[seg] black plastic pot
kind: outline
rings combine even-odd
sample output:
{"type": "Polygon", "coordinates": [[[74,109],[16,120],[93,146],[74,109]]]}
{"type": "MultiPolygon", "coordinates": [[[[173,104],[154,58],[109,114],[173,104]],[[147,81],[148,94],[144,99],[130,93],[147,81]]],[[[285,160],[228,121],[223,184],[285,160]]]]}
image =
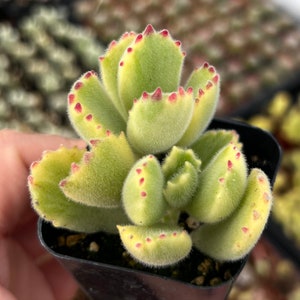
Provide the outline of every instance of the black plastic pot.
{"type": "MultiPolygon", "coordinates": [[[[43,246],[53,255],[72,273],[88,296],[92,299],[127,300],[157,300],[182,299],[197,300],[201,299],[220,300],[226,299],[235,280],[246,263],[247,258],[236,263],[236,272],[231,279],[216,286],[210,287],[199,287],[192,284],[145,272],[135,270],[73,257],[52,251],[51,244],[55,235],[61,235],[62,229],[55,228],[48,223],[39,220],[38,232],[40,240],[43,246]]],[[[257,167],[263,169],[273,184],[278,169],[281,155],[281,151],[279,146],[275,139],[268,133],[264,131],[236,121],[229,121],[218,119],[214,119],[209,128],[213,128],[234,129],[239,133],[241,141],[244,145],[244,152],[247,156],[248,162],[250,168],[257,167]]]]}

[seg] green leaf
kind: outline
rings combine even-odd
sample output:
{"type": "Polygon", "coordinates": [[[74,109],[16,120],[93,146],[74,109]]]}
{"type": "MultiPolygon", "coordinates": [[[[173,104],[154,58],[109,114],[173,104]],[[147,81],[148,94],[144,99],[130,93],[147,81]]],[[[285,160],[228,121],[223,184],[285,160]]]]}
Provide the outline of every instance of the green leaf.
{"type": "Polygon", "coordinates": [[[127,224],[128,220],[123,211],[119,209],[101,209],[94,207],[86,206],[72,201],[63,194],[59,187],[59,182],[69,174],[71,163],[78,163],[81,159],[84,151],[77,148],[68,149],[63,146],[57,150],[45,153],[41,161],[33,163],[31,167],[31,173],[29,177],[29,188],[32,199],[32,205],[36,212],[44,219],[50,222],[57,227],[61,227],[80,232],[85,232],[89,233],[104,230],[113,233],[117,233],[116,224],[113,220],[117,219],[119,224],[122,223],[127,224]]]}
{"type": "Polygon", "coordinates": [[[182,137],[191,119],[193,108],[193,100],[191,91],[184,91],[184,89],[180,87],[177,92],[169,93],[162,93],[161,89],[159,88],[151,95],[144,93],[142,97],[135,102],[133,107],[130,112],[127,124],[127,134],[130,144],[139,152],[143,154],[153,153],[154,154],[163,152],[168,150],[182,137]]]}
{"type": "Polygon", "coordinates": [[[118,226],[119,233],[124,246],[129,253],[137,260],[145,265],[157,267],[162,267],[174,264],[185,258],[191,250],[192,244],[191,238],[187,232],[181,228],[176,226],[170,226],[150,227],[129,225],[127,226],[118,226]]]}
{"type": "Polygon", "coordinates": [[[131,109],[134,100],[140,97],[143,92],[152,92],[159,87],[165,92],[171,92],[178,89],[184,57],[179,42],[173,40],[167,31],[155,32],[152,26],[148,25],[143,33],[136,36],[135,40],[125,52],[120,62],[118,82],[119,95],[127,111],[131,109]]]}
{"type": "Polygon", "coordinates": [[[197,187],[198,179],[198,172],[192,164],[187,161],[179,174],[178,172],[172,179],[168,181],[164,189],[163,193],[166,200],[171,207],[178,208],[182,208],[188,204],[195,191],[197,187]]]}
{"type": "Polygon", "coordinates": [[[201,161],[197,156],[192,149],[185,149],[175,146],[174,146],[166,157],[162,164],[162,169],[164,174],[166,178],[166,180],[169,180],[175,175],[184,167],[186,162],[189,162],[198,171],[200,171],[201,161]]]}
{"type": "Polygon", "coordinates": [[[108,133],[118,134],[126,128],[126,124],[114,106],[110,98],[105,91],[95,72],[89,71],[80,77],[74,84],[68,96],[68,112],[71,123],[80,136],[88,142],[92,139],[102,138],[107,136],[108,133]]]}
{"type": "Polygon", "coordinates": [[[163,192],[164,179],[159,161],[152,155],[148,155],[135,163],[128,175],[124,183],[122,195],[123,205],[126,212],[131,221],[135,224],[138,225],[148,226],[157,223],[162,217],[166,210],[167,205],[163,197],[163,192]]]}
{"type": "Polygon", "coordinates": [[[191,88],[193,89],[194,97],[195,101],[192,119],[185,133],[177,145],[182,146],[189,146],[196,141],[201,134],[202,134],[209,124],[214,116],[219,98],[220,88],[220,79],[214,68],[205,63],[202,67],[194,71],[191,75],[186,85],[186,89],[191,88]]]}
{"type": "Polygon", "coordinates": [[[136,36],[137,35],[133,32],[123,34],[118,42],[112,41],[109,46],[107,51],[104,56],[100,57],[100,62],[101,78],[104,86],[107,92],[111,98],[115,106],[121,115],[123,116],[124,120],[127,120],[128,114],[127,110],[126,110],[124,105],[121,101],[119,96],[118,85],[118,78],[119,64],[122,56],[125,51],[131,43],[132,43],[136,36]]]}
{"type": "Polygon", "coordinates": [[[204,253],[214,258],[222,261],[237,260],[247,255],[257,242],[263,231],[269,216],[272,205],[272,196],[271,187],[268,178],[261,169],[252,169],[248,179],[247,187],[242,199],[238,207],[228,219],[216,224],[210,224],[204,225],[192,233],[192,237],[195,247],[204,253]]]}
{"type": "Polygon", "coordinates": [[[241,150],[242,146],[239,142],[239,136],[235,130],[229,130],[220,129],[216,130],[209,130],[202,134],[198,139],[191,147],[194,152],[201,160],[202,164],[201,165],[203,171],[209,163],[210,163],[212,159],[223,147],[227,145],[231,142],[238,146],[241,150]]]}
{"type": "Polygon", "coordinates": [[[194,152],[190,149],[184,149],[174,146],[169,154],[164,161],[162,165],[162,169],[165,176],[167,182],[164,189],[164,195],[167,201],[171,207],[176,208],[181,208],[185,206],[191,199],[197,187],[198,178],[198,174],[200,171],[201,162],[196,156],[194,152]]]}
{"type": "Polygon", "coordinates": [[[224,219],[230,215],[238,205],[245,190],[247,177],[247,165],[245,157],[238,147],[234,144],[230,143],[219,151],[213,158],[206,168],[199,174],[198,186],[197,190],[192,200],[187,207],[187,212],[201,222],[208,223],[218,222],[224,219]]]}
{"type": "Polygon", "coordinates": [[[91,206],[111,208],[120,206],[121,200],[121,194],[123,183],[136,158],[127,141],[125,136],[122,132],[119,136],[111,135],[102,140],[96,140],[92,141],[93,146],[91,151],[86,152],[83,158],[79,164],[73,164],[71,175],[64,179],[60,184],[62,189],[66,196],[77,202],[91,206]]]}

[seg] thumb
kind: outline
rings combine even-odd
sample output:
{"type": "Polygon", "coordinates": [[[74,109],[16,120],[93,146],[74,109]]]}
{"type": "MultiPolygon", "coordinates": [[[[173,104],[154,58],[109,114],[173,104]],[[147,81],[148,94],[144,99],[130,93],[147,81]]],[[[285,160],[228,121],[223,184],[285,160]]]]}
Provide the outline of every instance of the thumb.
{"type": "Polygon", "coordinates": [[[10,130],[2,130],[0,133],[0,154],[1,160],[0,183],[1,188],[0,191],[0,233],[7,233],[15,228],[21,220],[25,222],[32,213],[27,185],[27,177],[29,173],[29,167],[32,162],[41,158],[43,150],[55,150],[62,144],[68,147],[77,146],[81,148],[85,147],[85,143],[80,140],[74,140],[52,135],[32,134],[18,132],[10,130]]]}

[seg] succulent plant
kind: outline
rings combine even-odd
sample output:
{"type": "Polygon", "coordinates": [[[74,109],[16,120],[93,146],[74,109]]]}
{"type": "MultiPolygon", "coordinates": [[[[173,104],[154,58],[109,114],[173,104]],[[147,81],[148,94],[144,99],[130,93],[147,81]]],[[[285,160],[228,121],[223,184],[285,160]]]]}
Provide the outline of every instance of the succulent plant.
{"type": "Polygon", "coordinates": [[[289,247],[294,247],[296,253],[300,247],[299,220],[299,215],[300,200],[299,196],[300,172],[300,152],[299,147],[300,143],[298,131],[299,126],[300,108],[299,94],[294,91],[283,90],[274,94],[270,99],[268,104],[265,109],[256,115],[252,116],[248,121],[251,124],[269,131],[279,140],[283,148],[283,157],[281,167],[277,176],[273,193],[276,200],[272,212],[273,221],[279,224],[283,235],[290,239],[289,247]]]}
{"type": "Polygon", "coordinates": [[[67,105],[65,100],[70,86],[83,71],[87,69],[97,68],[97,58],[105,50],[93,30],[71,22],[71,10],[67,10],[61,6],[57,7],[32,3],[25,13],[20,9],[26,7],[18,3],[11,3],[11,9],[7,9],[15,14],[8,20],[1,20],[0,25],[0,99],[6,102],[7,112],[5,117],[0,116],[0,128],[12,128],[24,131],[31,131],[58,134],[74,138],[74,132],[69,123],[65,113],[67,105]]]}
{"type": "Polygon", "coordinates": [[[206,63],[194,70],[184,85],[180,82],[185,54],[179,41],[174,40],[167,30],[157,31],[149,24],[142,33],[127,32],[117,41],[111,42],[104,56],[99,57],[100,77],[93,71],[88,71],[74,83],[68,95],[68,113],[71,123],[87,145],[86,149],[60,147],[57,151],[45,152],[41,160],[32,164],[28,180],[34,208],[40,216],[55,226],[87,233],[101,231],[119,235],[124,246],[135,259],[146,265],[160,267],[174,264],[188,256],[193,246],[204,253],[218,260],[236,260],[245,256],[259,239],[268,217],[272,203],[272,195],[269,180],[262,170],[255,168],[249,171],[238,135],[234,130],[206,130],[214,115],[219,97],[220,77],[214,67],[206,63]],[[194,226],[185,226],[181,221],[184,214],[194,226]]]}

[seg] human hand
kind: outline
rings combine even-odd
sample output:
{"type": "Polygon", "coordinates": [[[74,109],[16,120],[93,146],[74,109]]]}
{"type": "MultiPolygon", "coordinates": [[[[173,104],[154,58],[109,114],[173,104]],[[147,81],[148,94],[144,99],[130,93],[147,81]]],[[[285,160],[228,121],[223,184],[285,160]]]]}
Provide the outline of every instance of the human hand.
{"type": "Polygon", "coordinates": [[[27,177],[29,173],[29,167],[32,162],[41,158],[43,150],[53,150],[58,148],[62,143],[66,146],[72,146],[76,145],[84,147],[82,142],[49,135],[19,133],[11,130],[2,130],[0,133],[0,164],[0,299],[11,300],[55,300],[68,300],[73,298],[78,287],[75,281],[69,273],[53,258],[43,249],[38,240],[36,228],[37,216],[31,207],[27,183],[27,177]]]}

